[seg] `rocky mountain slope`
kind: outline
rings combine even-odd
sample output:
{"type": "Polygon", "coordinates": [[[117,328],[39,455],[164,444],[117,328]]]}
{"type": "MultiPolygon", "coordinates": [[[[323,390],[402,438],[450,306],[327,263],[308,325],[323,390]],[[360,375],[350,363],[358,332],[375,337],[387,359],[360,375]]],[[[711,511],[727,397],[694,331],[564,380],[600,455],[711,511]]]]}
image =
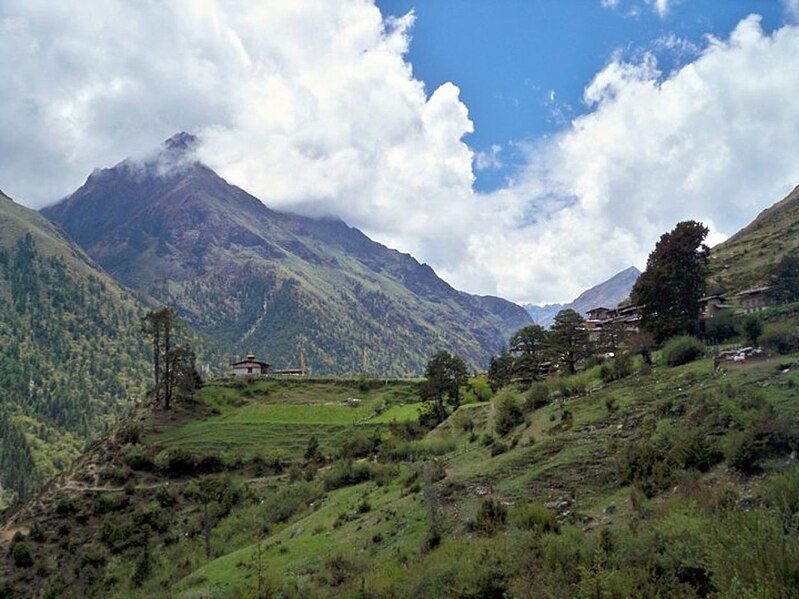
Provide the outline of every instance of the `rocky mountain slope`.
{"type": "Polygon", "coordinates": [[[545,327],[549,327],[554,321],[555,315],[560,311],[566,309],[572,309],[583,315],[587,314],[588,310],[597,307],[604,307],[613,308],[628,297],[638,277],[641,273],[636,267],[632,266],[614,275],[609,279],[581,293],[576,299],[567,304],[550,304],[542,306],[527,304],[525,308],[535,322],[545,327]]]}
{"type": "Polygon", "coordinates": [[[106,270],[124,284],[152,298],[177,307],[188,322],[235,355],[254,351],[280,367],[295,365],[300,351],[315,373],[361,372],[365,351],[368,370],[385,374],[417,374],[433,351],[444,348],[457,352],[474,367],[485,365],[515,330],[530,322],[523,308],[498,298],[473,296],[456,290],[410,256],[380,245],[340,220],[309,218],[271,210],[256,198],[227,182],[191,156],[196,139],[185,133],[171,137],[157,153],[141,163],[129,159],[111,168],[95,171],[77,192],[41,213],[58,224],[106,270]]]}
{"type": "Polygon", "coordinates": [[[78,455],[87,438],[100,432],[104,424],[128,405],[142,387],[146,374],[145,352],[138,331],[139,306],[131,295],[104,273],[58,229],[36,212],[20,206],[0,192],[0,485],[7,495],[25,496],[28,491],[54,474],[78,455]]]}
{"type": "Polygon", "coordinates": [[[756,286],[766,282],[770,267],[786,254],[799,251],[799,185],[783,199],[759,214],[751,223],[724,242],[711,250],[711,286],[714,290],[735,291],[756,286]]]}

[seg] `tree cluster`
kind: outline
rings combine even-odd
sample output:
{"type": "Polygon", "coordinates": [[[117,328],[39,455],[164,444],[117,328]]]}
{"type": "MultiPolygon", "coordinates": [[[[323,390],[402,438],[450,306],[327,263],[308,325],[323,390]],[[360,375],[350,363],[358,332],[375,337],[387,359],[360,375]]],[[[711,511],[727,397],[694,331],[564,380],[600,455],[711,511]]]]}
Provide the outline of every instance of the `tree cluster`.
{"type": "Polygon", "coordinates": [[[530,325],[521,329],[510,338],[508,350],[491,360],[488,372],[489,383],[495,391],[514,380],[533,381],[541,378],[544,364],[561,364],[567,373],[574,373],[578,362],[592,354],[594,350],[582,316],[573,310],[567,309],[557,313],[552,329],[546,330],[538,325],[530,325]]]}
{"type": "Polygon", "coordinates": [[[178,343],[177,339],[184,330],[183,324],[172,309],[167,307],[157,311],[151,311],[142,318],[142,333],[151,342],[153,387],[156,402],[162,402],[164,410],[169,410],[176,390],[191,391],[199,384],[199,378],[195,366],[195,355],[188,345],[178,343]]]}

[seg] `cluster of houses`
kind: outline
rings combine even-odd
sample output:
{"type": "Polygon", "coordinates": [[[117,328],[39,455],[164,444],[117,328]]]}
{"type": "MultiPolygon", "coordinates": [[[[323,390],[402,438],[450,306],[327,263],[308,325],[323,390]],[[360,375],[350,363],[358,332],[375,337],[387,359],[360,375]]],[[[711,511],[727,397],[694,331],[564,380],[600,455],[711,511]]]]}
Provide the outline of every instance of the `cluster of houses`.
{"type": "MultiPolygon", "coordinates": [[[[769,288],[764,285],[730,294],[717,294],[700,298],[700,317],[702,321],[712,318],[721,310],[730,309],[740,312],[749,313],[756,312],[775,305],[776,301],[767,293],[769,288]]],[[[633,305],[628,301],[620,304],[615,308],[597,307],[588,311],[585,326],[594,340],[598,338],[602,331],[612,325],[621,325],[626,333],[637,333],[640,325],[642,306],[633,305]]]]}
{"type": "Polygon", "coordinates": [[[235,362],[230,365],[230,375],[233,377],[257,377],[278,376],[293,376],[304,377],[309,375],[302,353],[300,356],[300,368],[292,369],[272,370],[270,364],[264,361],[256,359],[255,355],[251,353],[247,355],[245,360],[235,362]]]}

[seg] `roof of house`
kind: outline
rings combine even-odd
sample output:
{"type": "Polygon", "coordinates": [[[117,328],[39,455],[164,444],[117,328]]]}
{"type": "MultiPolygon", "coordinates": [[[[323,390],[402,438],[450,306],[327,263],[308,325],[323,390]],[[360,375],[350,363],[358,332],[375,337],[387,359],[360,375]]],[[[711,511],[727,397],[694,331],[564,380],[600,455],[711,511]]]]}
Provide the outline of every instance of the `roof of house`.
{"type": "Polygon", "coordinates": [[[245,365],[257,365],[263,367],[268,367],[271,365],[263,361],[255,360],[255,353],[248,353],[245,360],[238,361],[231,364],[231,367],[245,365]]]}

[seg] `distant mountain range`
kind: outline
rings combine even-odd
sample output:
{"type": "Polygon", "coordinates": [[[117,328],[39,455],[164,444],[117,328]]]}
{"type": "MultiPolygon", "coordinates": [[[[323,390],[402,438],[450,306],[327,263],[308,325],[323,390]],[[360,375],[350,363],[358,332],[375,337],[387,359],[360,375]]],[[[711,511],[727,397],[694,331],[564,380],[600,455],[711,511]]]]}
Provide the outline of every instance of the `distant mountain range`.
{"type": "Polygon", "coordinates": [[[79,189],[56,205],[43,209],[41,213],[64,229],[108,273],[146,298],[175,306],[190,325],[211,338],[233,356],[254,352],[280,367],[296,365],[300,351],[315,373],[354,373],[363,370],[386,375],[419,374],[432,353],[442,348],[457,352],[474,368],[482,367],[505,346],[511,334],[531,321],[523,308],[500,298],[475,296],[455,290],[426,265],[407,255],[383,246],[338,219],[305,217],[269,209],[258,199],[222,179],[214,171],[193,159],[194,137],[183,132],[167,140],[159,151],[143,163],[128,159],[111,168],[94,171],[79,189]]]}
{"type": "Polygon", "coordinates": [[[609,279],[585,291],[569,304],[550,304],[542,306],[530,304],[524,306],[534,322],[546,328],[552,325],[558,312],[565,309],[572,309],[585,316],[590,309],[597,307],[615,308],[618,304],[628,297],[638,277],[641,273],[636,267],[632,266],[614,275],[609,279]]]}

